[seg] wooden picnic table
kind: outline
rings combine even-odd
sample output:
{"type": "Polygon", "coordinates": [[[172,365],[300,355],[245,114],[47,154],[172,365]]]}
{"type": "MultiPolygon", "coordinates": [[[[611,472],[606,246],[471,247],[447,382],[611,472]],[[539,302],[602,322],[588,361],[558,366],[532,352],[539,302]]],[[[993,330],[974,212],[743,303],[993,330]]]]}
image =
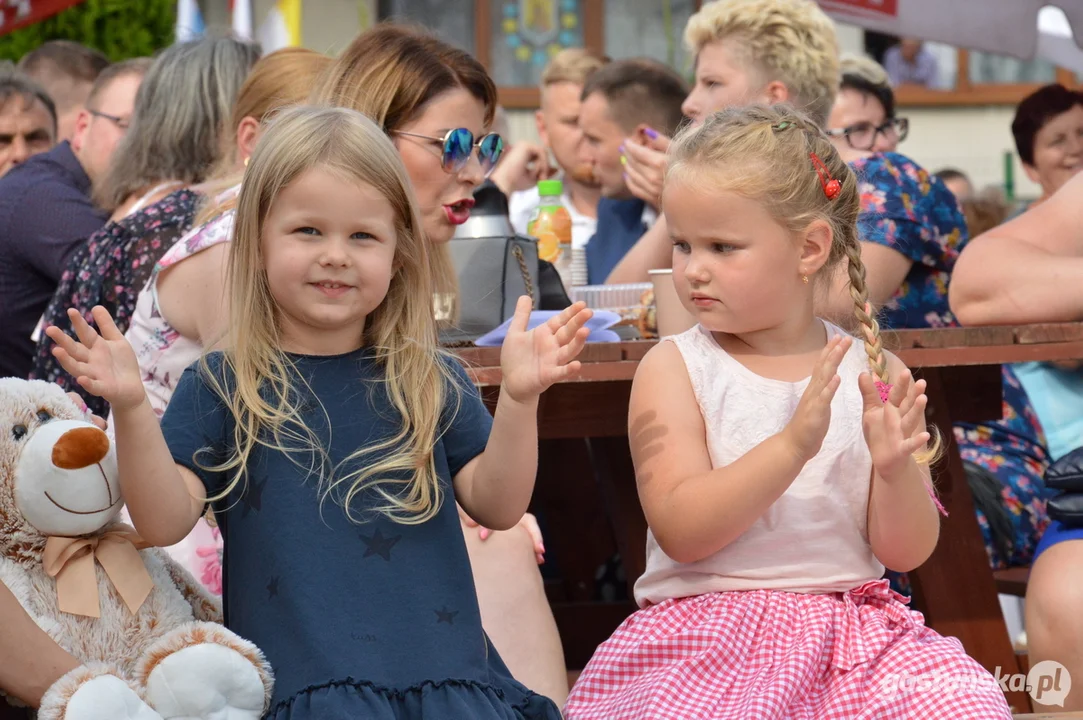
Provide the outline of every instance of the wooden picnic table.
{"type": "MultiPolygon", "coordinates": [[[[938,546],[928,561],[910,575],[915,607],[922,611],[928,625],[942,634],[957,637],[970,655],[992,672],[1017,673],[1019,666],[1005,625],[967,480],[951,428],[955,422],[982,422],[1002,417],[1001,363],[1083,359],[1083,322],[1026,326],[908,330],[884,333],[884,345],[928,383],[928,421],[937,426],[945,443],[944,457],[934,470],[934,484],[949,515],[943,519],[938,546]]],[[[539,402],[539,435],[542,442],[536,498],[550,515],[573,515],[573,526],[590,529],[607,520],[611,524],[630,588],[644,570],[646,525],[638,500],[627,438],[627,414],[631,383],[639,361],[656,341],[589,344],[580,356],[584,367],[578,379],[552,386],[539,402]]],[[[585,579],[597,568],[597,553],[606,549],[602,540],[584,548],[582,538],[554,537],[552,533],[545,540],[563,570],[581,578],[568,592],[568,600],[588,601],[585,579]]],[[[465,348],[457,351],[490,407],[495,404],[500,385],[499,348],[465,348]]],[[[591,650],[631,608],[625,606],[617,617],[596,616],[604,631],[589,639],[591,650]]],[[[1029,697],[1019,692],[1008,694],[1009,703],[1018,711],[1030,711],[1029,697]]],[[[551,523],[567,530],[563,516],[551,523]]]]}

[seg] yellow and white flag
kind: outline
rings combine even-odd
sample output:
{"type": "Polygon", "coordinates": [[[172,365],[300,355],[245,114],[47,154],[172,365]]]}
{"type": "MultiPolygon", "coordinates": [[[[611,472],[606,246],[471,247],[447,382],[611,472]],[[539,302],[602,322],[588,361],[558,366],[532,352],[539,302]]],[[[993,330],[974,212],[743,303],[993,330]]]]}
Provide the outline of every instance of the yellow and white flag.
{"type": "Polygon", "coordinates": [[[264,53],[269,53],[279,49],[301,45],[301,0],[276,0],[275,6],[271,10],[259,29],[259,39],[264,53]]]}

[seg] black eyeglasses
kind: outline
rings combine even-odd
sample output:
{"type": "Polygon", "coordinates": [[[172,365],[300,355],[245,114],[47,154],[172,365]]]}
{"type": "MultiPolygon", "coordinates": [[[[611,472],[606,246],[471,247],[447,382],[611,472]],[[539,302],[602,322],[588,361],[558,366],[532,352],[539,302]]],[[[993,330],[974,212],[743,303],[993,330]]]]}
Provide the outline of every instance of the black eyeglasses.
{"type": "Polygon", "coordinates": [[[442,138],[395,130],[396,134],[424,139],[440,144],[442,149],[441,162],[443,169],[450,173],[457,173],[464,168],[476,147],[483,172],[488,175],[501,157],[504,145],[502,137],[496,133],[488,133],[475,142],[472,132],[464,128],[457,128],[447,131],[442,138]]]}
{"type": "Polygon", "coordinates": [[[98,111],[99,110],[87,109],[88,113],[93,116],[102,118],[111,121],[121,130],[127,130],[130,124],[130,120],[98,111]]]}
{"type": "Polygon", "coordinates": [[[901,142],[908,136],[909,122],[907,118],[890,118],[880,126],[876,126],[868,122],[857,123],[846,128],[826,130],[826,135],[833,137],[845,137],[849,146],[853,149],[864,151],[873,150],[878,135],[883,134],[888,141],[896,143],[901,142]]]}

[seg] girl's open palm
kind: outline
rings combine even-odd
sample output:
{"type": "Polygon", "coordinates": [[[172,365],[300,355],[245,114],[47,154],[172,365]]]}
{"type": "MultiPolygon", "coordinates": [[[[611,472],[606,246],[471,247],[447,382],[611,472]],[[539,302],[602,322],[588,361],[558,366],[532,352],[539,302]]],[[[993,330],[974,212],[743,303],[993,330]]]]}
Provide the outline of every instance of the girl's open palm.
{"type": "Polygon", "coordinates": [[[884,479],[893,478],[906,467],[912,455],[926,445],[930,438],[928,431],[921,430],[926,400],[923,393],[917,394],[924,383],[908,383],[907,395],[899,400],[901,407],[895,405],[894,398],[889,395],[889,402],[883,402],[872,378],[868,373],[862,373],[858,379],[863,398],[863,430],[875,470],[884,479]]]}
{"type": "Polygon", "coordinates": [[[830,425],[830,404],[841,382],[837,372],[843,358],[852,343],[852,338],[836,336],[831,338],[821,353],[808,384],[790,421],[785,429],[793,448],[800,458],[806,462],[812,459],[819,452],[830,425]]]}
{"type": "Polygon", "coordinates": [[[133,350],[104,307],[97,306],[92,309],[92,316],[101,333],[91,327],[77,310],[69,308],[68,315],[78,339],[73,339],[55,326],[46,329],[46,333],[56,344],[52,352],[67,372],[75,378],[79,385],[91,393],[106,400],[116,409],[129,409],[137,406],[146,398],[137,359],[133,350]]]}
{"type": "Polygon", "coordinates": [[[555,383],[573,377],[579,372],[581,364],[575,360],[582,350],[589,332],[585,325],[593,314],[583,302],[576,303],[532,330],[528,330],[532,300],[527,296],[519,297],[515,312],[502,347],[501,364],[503,379],[502,391],[517,401],[531,401],[555,383]]]}
{"type": "Polygon", "coordinates": [[[925,419],[924,411],[927,404],[927,398],[925,391],[927,384],[925,379],[914,381],[911,371],[907,369],[901,375],[899,379],[891,388],[888,399],[898,410],[900,415],[903,419],[903,432],[908,437],[912,436],[920,429],[924,427],[925,419]]]}

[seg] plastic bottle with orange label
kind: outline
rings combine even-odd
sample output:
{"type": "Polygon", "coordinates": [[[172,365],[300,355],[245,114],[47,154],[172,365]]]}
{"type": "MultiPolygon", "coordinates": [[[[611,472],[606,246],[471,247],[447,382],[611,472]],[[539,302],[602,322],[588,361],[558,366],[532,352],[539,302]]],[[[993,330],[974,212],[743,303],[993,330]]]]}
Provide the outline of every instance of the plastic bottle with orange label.
{"type": "Polygon", "coordinates": [[[552,263],[557,269],[566,288],[571,288],[572,232],[572,218],[562,203],[563,186],[561,180],[545,180],[538,183],[538,188],[540,199],[539,207],[534,211],[527,225],[527,234],[538,239],[539,259],[552,263]]]}

